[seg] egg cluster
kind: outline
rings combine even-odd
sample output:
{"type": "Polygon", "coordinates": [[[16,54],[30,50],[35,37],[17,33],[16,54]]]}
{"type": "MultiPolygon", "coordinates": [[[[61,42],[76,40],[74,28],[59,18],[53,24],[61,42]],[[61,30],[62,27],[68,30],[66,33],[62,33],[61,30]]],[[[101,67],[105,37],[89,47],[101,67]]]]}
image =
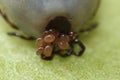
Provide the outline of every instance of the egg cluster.
{"type": "Polygon", "coordinates": [[[70,42],[71,42],[76,39],[77,35],[78,34],[76,34],[72,32],[71,32],[68,34],[61,34],[57,31],[53,29],[50,29],[47,31],[48,30],[44,31],[44,32],[42,37],[37,39],[37,44],[38,48],[37,55],[42,55],[42,57],[43,59],[49,57],[51,57],[53,54],[53,50],[68,50],[69,52],[70,48],[70,42]],[[52,49],[55,48],[57,49],[52,49]]]}

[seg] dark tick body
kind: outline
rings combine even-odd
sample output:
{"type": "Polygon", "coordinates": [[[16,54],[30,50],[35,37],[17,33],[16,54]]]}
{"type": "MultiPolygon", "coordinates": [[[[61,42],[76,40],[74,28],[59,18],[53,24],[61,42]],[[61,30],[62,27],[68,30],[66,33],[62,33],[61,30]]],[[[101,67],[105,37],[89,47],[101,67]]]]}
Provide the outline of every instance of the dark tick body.
{"type": "Polygon", "coordinates": [[[53,58],[54,54],[59,54],[59,55],[64,57],[68,56],[72,54],[79,56],[82,55],[85,50],[85,47],[81,41],[77,39],[80,31],[81,32],[88,31],[94,28],[96,26],[91,27],[90,23],[91,24],[94,24],[93,21],[92,21],[97,11],[100,1],[101,0],[71,0],[67,1],[63,0],[54,0],[50,1],[42,0],[33,0],[35,1],[29,0],[25,0],[20,1],[16,0],[12,1],[5,0],[1,0],[0,3],[0,12],[4,18],[13,28],[22,30],[24,32],[30,36],[31,37],[24,37],[24,36],[11,32],[7,34],[12,35],[23,38],[24,39],[30,40],[37,39],[36,42],[38,47],[37,54],[37,55],[41,55],[42,59],[49,60],[50,60],[53,58]],[[77,44],[80,48],[78,52],[74,51],[74,45],[77,44]],[[65,53],[63,55],[63,52],[67,52],[65,53]]]}

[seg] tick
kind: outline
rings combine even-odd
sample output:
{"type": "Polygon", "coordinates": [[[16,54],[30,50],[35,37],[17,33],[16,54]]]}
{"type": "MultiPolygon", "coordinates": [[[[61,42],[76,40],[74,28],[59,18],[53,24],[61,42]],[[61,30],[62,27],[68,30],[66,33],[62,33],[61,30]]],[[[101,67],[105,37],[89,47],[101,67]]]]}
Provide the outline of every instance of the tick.
{"type": "Polygon", "coordinates": [[[57,54],[63,57],[66,57],[71,55],[72,54],[79,56],[83,54],[85,50],[85,46],[84,45],[78,38],[79,33],[82,32],[89,31],[95,28],[95,23],[93,20],[98,9],[100,2],[100,0],[67,0],[69,1],[63,0],[39,0],[15,0],[11,1],[5,0],[0,0],[0,12],[4,19],[14,28],[22,31],[30,36],[31,37],[26,37],[22,35],[12,32],[7,33],[10,35],[19,37],[27,40],[31,40],[36,39],[36,43],[38,47],[38,49],[36,52],[37,55],[41,56],[41,58],[46,60],[50,60],[53,58],[54,54],[57,54]],[[79,46],[79,51],[75,51],[75,44],[79,46]]]}

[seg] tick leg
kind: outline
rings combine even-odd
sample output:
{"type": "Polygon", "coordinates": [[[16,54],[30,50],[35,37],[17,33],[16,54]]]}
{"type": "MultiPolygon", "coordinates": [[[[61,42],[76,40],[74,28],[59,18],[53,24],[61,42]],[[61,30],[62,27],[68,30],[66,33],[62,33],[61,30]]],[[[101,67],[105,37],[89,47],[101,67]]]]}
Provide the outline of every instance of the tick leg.
{"type": "Polygon", "coordinates": [[[17,30],[19,30],[19,28],[9,20],[8,16],[5,14],[0,10],[0,13],[5,20],[5,21],[9,23],[11,27],[17,30]]]}
{"type": "Polygon", "coordinates": [[[84,29],[79,31],[81,33],[88,32],[94,29],[98,26],[98,23],[97,22],[95,23],[90,27],[88,29],[84,29]]]}
{"type": "Polygon", "coordinates": [[[85,49],[85,46],[84,45],[80,40],[76,39],[73,41],[73,45],[76,44],[80,45],[78,46],[81,47],[81,50],[77,52],[73,52],[73,54],[77,55],[75,56],[80,56],[84,53],[85,49]]]}
{"type": "Polygon", "coordinates": [[[26,37],[20,34],[13,32],[8,32],[7,34],[11,36],[15,36],[26,40],[35,40],[35,38],[31,36],[30,37],[26,37]]]}
{"type": "MultiPolygon", "coordinates": [[[[9,23],[11,27],[17,30],[19,30],[19,28],[9,20],[8,16],[5,14],[0,10],[0,13],[2,16],[6,21],[7,22],[9,23]]],[[[32,37],[26,37],[17,33],[13,32],[8,32],[8,35],[19,37],[26,40],[34,40],[36,38],[32,37]]]]}

